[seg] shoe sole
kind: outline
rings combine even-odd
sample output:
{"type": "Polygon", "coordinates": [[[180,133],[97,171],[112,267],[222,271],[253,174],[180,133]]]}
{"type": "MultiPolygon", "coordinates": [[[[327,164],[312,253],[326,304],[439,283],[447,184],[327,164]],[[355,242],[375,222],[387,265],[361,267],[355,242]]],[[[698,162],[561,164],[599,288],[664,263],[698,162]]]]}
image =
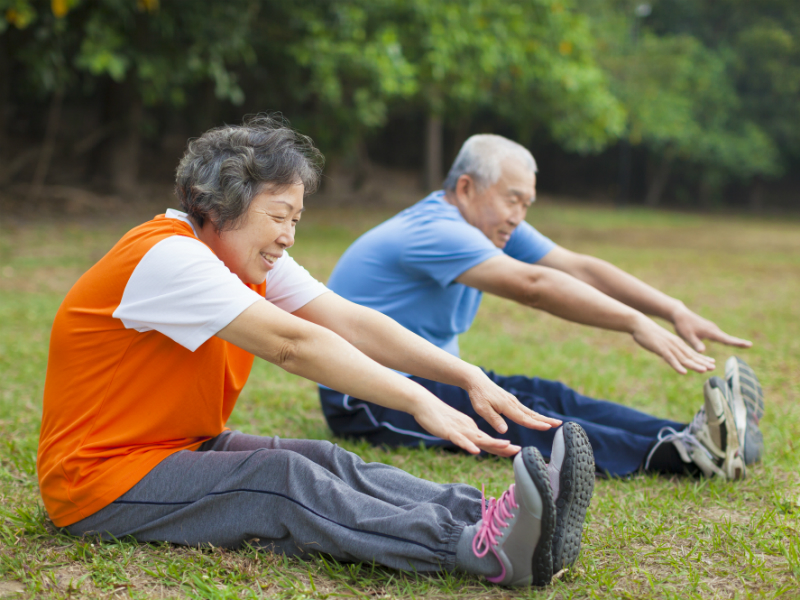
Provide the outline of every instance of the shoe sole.
{"type": "Polygon", "coordinates": [[[764,399],[762,387],[753,369],[742,359],[732,356],[726,362],[725,373],[727,382],[734,394],[735,399],[741,398],[746,407],[748,414],[759,423],[764,413],[764,399]]]}
{"type": "Polygon", "coordinates": [[[556,502],[556,522],[553,541],[553,573],[572,566],[579,556],[585,515],[592,497],[595,480],[595,466],[592,449],[587,435],[581,426],[576,423],[569,422],[563,425],[565,454],[560,473],[559,496],[556,502]]]}
{"type": "Polygon", "coordinates": [[[731,480],[745,479],[746,473],[741,443],[739,437],[737,423],[734,413],[734,400],[732,396],[727,394],[727,384],[718,377],[712,377],[704,387],[704,393],[719,393],[722,397],[724,424],[726,430],[725,443],[725,456],[721,468],[727,478],[731,480]],[[716,380],[721,385],[713,386],[709,385],[712,380],[716,380]],[[728,424],[733,424],[733,428],[728,427],[728,424]]]}
{"type": "Polygon", "coordinates": [[[733,356],[726,361],[725,370],[726,381],[733,395],[734,404],[737,410],[737,428],[742,447],[742,455],[746,457],[745,450],[746,434],[749,421],[748,417],[753,418],[757,425],[764,415],[764,405],[763,390],[759,381],[752,368],[743,359],[733,356]]]}
{"type": "Polygon", "coordinates": [[[522,449],[523,457],[523,462],[542,500],[541,533],[533,554],[531,563],[532,585],[540,587],[550,584],[553,573],[552,543],[556,522],[556,512],[547,467],[540,452],[535,447],[527,447],[522,449]]]}

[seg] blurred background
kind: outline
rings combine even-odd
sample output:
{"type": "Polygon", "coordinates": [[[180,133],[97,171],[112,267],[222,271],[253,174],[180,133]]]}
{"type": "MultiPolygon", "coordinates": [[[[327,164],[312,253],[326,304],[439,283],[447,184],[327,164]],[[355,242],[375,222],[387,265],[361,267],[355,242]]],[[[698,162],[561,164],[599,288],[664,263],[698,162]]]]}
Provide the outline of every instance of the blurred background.
{"type": "Polygon", "coordinates": [[[244,114],[280,110],[295,128],[312,137],[328,158],[321,196],[331,203],[387,203],[413,201],[438,186],[462,142],[472,133],[499,132],[529,147],[540,164],[539,192],[619,205],[780,213],[800,211],[800,8],[796,0],[653,0],[649,3],[619,0],[0,0],[0,206],[5,214],[100,213],[158,197],[161,208],[187,139],[217,125],[240,122],[244,114]]]}

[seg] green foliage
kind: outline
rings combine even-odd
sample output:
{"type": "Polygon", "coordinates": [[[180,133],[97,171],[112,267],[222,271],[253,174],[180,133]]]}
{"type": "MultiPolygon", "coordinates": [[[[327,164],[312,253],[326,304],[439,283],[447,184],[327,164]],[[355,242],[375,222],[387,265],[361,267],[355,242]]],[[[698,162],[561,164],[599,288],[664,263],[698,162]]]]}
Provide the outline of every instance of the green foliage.
{"type": "Polygon", "coordinates": [[[291,84],[284,94],[319,112],[312,130],[328,129],[327,135],[352,142],[369,130],[384,125],[394,106],[417,106],[423,111],[455,122],[483,110],[499,115],[525,132],[544,126],[569,149],[598,150],[622,131],[623,113],[593,57],[593,40],[585,18],[561,4],[540,0],[499,3],[487,0],[432,2],[425,0],[343,0],[325,3],[308,0],[287,7],[278,3],[267,11],[275,25],[261,24],[268,38],[280,38],[282,47],[255,39],[260,62],[267,66],[289,60],[302,70],[302,77],[286,73],[291,84]]]}
{"type": "Polygon", "coordinates": [[[679,159],[685,164],[700,166],[717,185],[730,178],[746,182],[756,176],[775,176],[781,174],[780,153],[775,139],[747,107],[737,82],[736,65],[742,58],[737,49],[727,44],[714,46],[686,30],[684,21],[656,32],[649,26],[652,20],[658,26],[660,16],[675,2],[664,1],[655,4],[653,16],[636,17],[631,3],[608,0],[602,3],[584,2],[586,9],[591,12],[594,28],[600,38],[600,60],[612,79],[612,88],[628,110],[628,136],[632,145],[645,144],[653,153],[669,160],[679,159]]]}
{"type": "Polygon", "coordinates": [[[0,69],[7,57],[24,68],[5,71],[17,78],[6,93],[18,101],[101,96],[107,83],[116,81],[123,94],[149,106],[164,105],[163,114],[187,113],[187,102],[199,113],[215,116],[204,88],[213,89],[213,101],[245,106],[249,112],[281,108],[295,125],[313,135],[325,152],[350,154],[395,115],[414,112],[463,130],[480,119],[511,130],[517,139],[546,138],[569,152],[597,152],[622,137],[665,164],[674,161],[718,191],[726,183],[780,177],[800,155],[800,17],[795,0],[697,2],[693,0],[652,0],[652,15],[636,16],[634,0],[342,0],[227,0],[223,2],[159,2],[155,0],[0,0],[0,69]]]}
{"type": "Polygon", "coordinates": [[[145,2],[133,0],[72,0],[63,4],[66,10],[61,16],[55,15],[57,3],[40,0],[3,0],[15,4],[5,12],[6,20],[17,27],[12,45],[14,57],[26,65],[33,88],[48,92],[65,85],[76,87],[81,77],[93,79],[108,77],[117,82],[130,81],[132,90],[149,105],[167,102],[180,106],[187,101],[187,88],[201,81],[213,81],[217,97],[237,104],[243,101],[244,95],[231,65],[250,64],[255,60],[248,38],[249,25],[259,8],[255,0],[231,0],[224,3],[209,3],[200,10],[185,4],[145,2]],[[9,10],[24,17],[9,18],[9,10]]]}
{"type": "Polygon", "coordinates": [[[429,113],[440,115],[469,115],[481,109],[496,112],[528,134],[536,127],[544,127],[566,148],[583,151],[600,149],[622,131],[623,114],[618,102],[610,93],[604,75],[594,61],[594,41],[584,16],[576,14],[569,4],[542,0],[529,0],[512,3],[500,3],[487,0],[430,3],[424,0],[402,3],[413,9],[404,28],[404,45],[417,68],[420,94],[418,99],[429,113]]]}

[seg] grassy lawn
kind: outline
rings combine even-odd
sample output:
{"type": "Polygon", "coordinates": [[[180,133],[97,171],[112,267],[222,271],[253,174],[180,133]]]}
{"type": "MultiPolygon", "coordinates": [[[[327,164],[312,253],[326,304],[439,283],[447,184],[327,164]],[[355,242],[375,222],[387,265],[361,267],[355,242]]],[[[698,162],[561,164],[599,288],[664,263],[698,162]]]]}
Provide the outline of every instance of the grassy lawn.
{"type": "MultiPolygon", "coordinates": [[[[766,396],[765,457],[741,483],[673,478],[635,477],[629,480],[599,480],[587,518],[582,553],[574,571],[548,589],[504,590],[467,577],[403,574],[368,565],[339,564],[325,557],[303,563],[248,549],[235,551],[79,540],[57,533],[43,512],[34,471],[50,323],[61,300],[73,282],[137,221],[129,217],[110,222],[58,221],[0,226],[0,597],[108,597],[291,598],[366,597],[701,598],[800,597],[800,462],[794,447],[800,439],[800,222],[605,209],[545,201],[530,211],[529,220],[563,246],[605,258],[682,300],[732,334],[754,340],[754,348],[741,353],[761,377],[766,396]]],[[[505,374],[526,373],[563,380],[585,393],[620,401],[665,417],[688,421],[701,404],[704,375],[679,376],[624,336],[577,326],[492,298],[486,298],[473,329],[462,338],[463,358],[505,374]]],[[[315,385],[258,362],[229,425],[254,434],[331,439],[318,406],[315,385]]],[[[384,208],[357,212],[315,207],[311,198],[292,254],[316,276],[325,281],[339,255],[359,233],[390,215],[384,208]]],[[[487,494],[500,495],[512,476],[509,462],[430,451],[386,451],[340,440],[340,444],[369,460],[387,462],[434,481],[486,484],[487,494]]],[[[730,350],[713,344],[708,350],[721,368],[730,350]]]]}

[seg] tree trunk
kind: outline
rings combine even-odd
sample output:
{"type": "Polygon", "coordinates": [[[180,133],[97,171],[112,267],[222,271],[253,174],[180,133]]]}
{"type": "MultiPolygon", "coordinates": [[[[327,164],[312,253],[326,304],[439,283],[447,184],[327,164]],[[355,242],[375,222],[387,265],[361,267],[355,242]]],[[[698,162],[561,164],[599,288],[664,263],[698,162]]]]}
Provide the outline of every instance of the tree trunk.
{"type": "Polygon", "coordinates": [[[98,180],[109,183],[114,192],[125,195],[131,194],[136,188],[139,166],[140,128],[143,115],[143,106],[132,82],[127,81],[121,84],[110,82],[105,96],[103,125],[110,133],[105,141],[97,146],[95,153],[100,170],[96,175],[98,180]]]}
{"type": "Polygon", "coordinates": [[[649,186],[645,200],[645,204],[651,207],[655,207],[660,205],[666,185],[670,175],[674,157],[671,152],[665,152],[660,161],[653,179],[649,186]]]}
{"type": "Polygon", "coordinates": [[[718,172],[708,169],[702,175],[699,187],[699,204],[701,208],[708,210],[713,209],[719,200],[719,194],[721,186],[721,178],[718,172]]]}
{"type": "Polygon", "coordinates": [[[112,148],[112,153],[110,160],[112,186],[116,192],[127,195],[135,190],[138,178],[140,139],[140,129],[143,113],[142,104],[138,97],[131,98],[121,134],[112,148]]]}
{"type": "Polygon", "coordinates": [[[8,148],[7,135],[7,124],[10,112],[10,91],[11,87],[10,78],[10,61],[8,55],[7,40],[9,36],[0,36],[0,157],[3,155],[2,151],[8,148]]]}
{"type": "Polygon", "coordinates": [[[755,179],[750,189],[748,206],[751,211],[761,213],[764,208],[764,185],[763,181],[759,179],[755,179]]]}
{"type": "Polygon", "coordinates": [[[625,206],[629,203],[630,190],[631,168],[631,154],[632,154],[630,142],[627,135],[620,140],[619,172],[619,183],[617,201],[617,206],[625,206]]]}
{"type": "Polygon", "coordinates": [[[40,198],[47,175],[48,174],[56,144],[56,139],[60,123],[61,110],[63,102],[64,92],[63,86],[60,86],[55,92],[50,105],[47,119],[44,139],[37,164],[29,193],[29,198],[34,201],[40,198]]]}
{"type": "Polygon", "coordinates": [[[424,184],[426,191],[432,191],[440,188],[443,180],[442,165],[442,154],[443,122],[441,116],[429,114],[426,121],[425,154],[424,184]]]}
{"type": "Polygon", "coordinates": [[[466,118],[461,118],[456,124],[454,133],[452,157],[454,161],[461,148],[469,136],[470,121],[466,118]]]}

